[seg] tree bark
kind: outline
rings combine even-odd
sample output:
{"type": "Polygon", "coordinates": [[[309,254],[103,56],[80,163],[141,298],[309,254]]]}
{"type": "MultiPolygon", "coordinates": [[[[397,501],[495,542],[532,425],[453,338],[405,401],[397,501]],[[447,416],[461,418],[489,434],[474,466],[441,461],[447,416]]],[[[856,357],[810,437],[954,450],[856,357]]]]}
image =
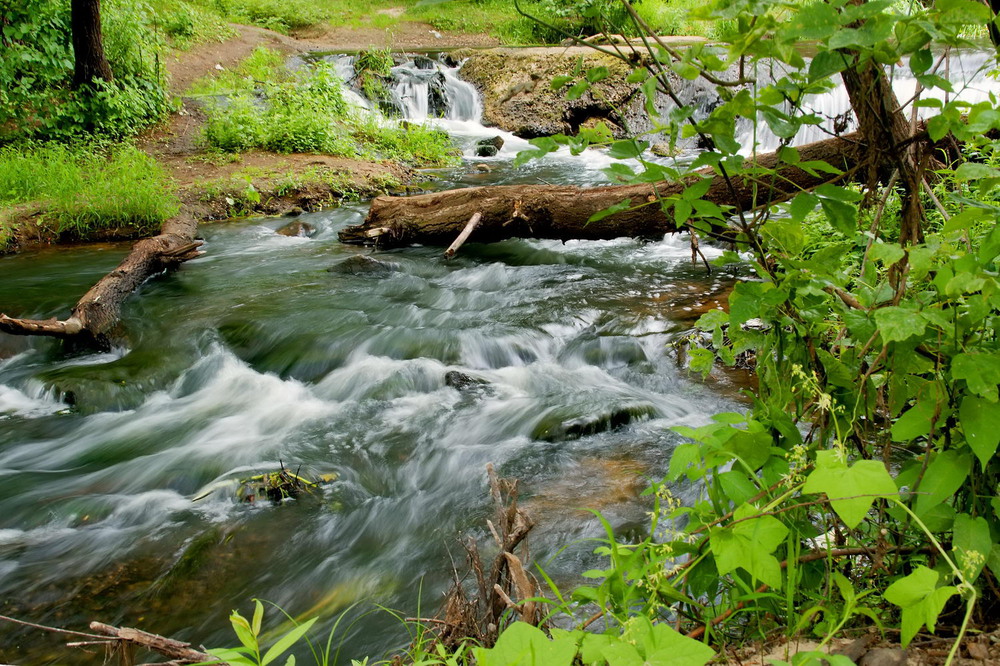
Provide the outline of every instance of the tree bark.
{"type": "MultiPolygon", "coordinates": [[[[679,194],[691,181],[588,188],[542,185],[476,187],[408,197],[379,197],[373,200],[369,214],[362,224],[346,228],[340,234],[341,242],[396,247],[416,243],[448,246],[461,232],[472,215],[481,211],[482,217],[472,236],[473,242],[493,242],[515,237],[566,239],[607,239],[625,236],[638,237],[659,237],[666,233],[678,231],[672,215],[664,214],[659,199],[679,194]],[[591,215],[629,199],[631,208],[589,223],[591,215]]],[[[748,176],[734,180],[733,189],[719,176],[706,169],[698,173],[713,177],[713,182],[703,198],[719,205],[727,205],[745,211],[786,200],[800,192],[843,177],[820,172],[811,173],[787,164],[779,167],[781,175],[766,186],[748,176]]],[[[798,147],[801,161],[823,161],[847,173],[859,163],[867,151],[855,133],[798,147]]],[[[779,164],[775,153],[759,156],[747,165],[770,169],[779,164]]]]}
{"type": "Polygon", "coordinates": [[[74,339],[91,346],[106,348],[113,343],[123,301],[148,278],[164,270],[172,268],[201,254],[197,249],[202,243],[194,239],[198,222],[191,216],[180,216],[165,222],[158,236],[138,241],[117,268],[98,281],[78,302],[67,319],[34,320],[12,318],[0,312],[0,332],[16,335],[38,335],[74,339]]]}
{"type": "Polygon", "coordinates": [[[113,80],[113,73],[104,54],[100,13],[100,0],[71,0],[71,28],[75,62],[73,86],[77,88],[90,85],[97,79],[108,81],[113,80]]]}

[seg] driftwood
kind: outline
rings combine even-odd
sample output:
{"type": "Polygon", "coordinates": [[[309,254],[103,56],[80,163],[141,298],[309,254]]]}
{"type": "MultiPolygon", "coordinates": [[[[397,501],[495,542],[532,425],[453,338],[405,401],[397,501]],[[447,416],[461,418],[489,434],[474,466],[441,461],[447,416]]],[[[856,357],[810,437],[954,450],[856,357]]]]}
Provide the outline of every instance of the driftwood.
{"type": "Polygon", "coordinates": [[[200,255],[198,248],[202,243],[194,239],[198,222],[191,216],[178,216],[165,222],[157,236],[136,242],[122,262],[93,286],[78,302],[67,319],[30,320],[13,318],[0,313],[0,332],[16,335],[39,335],[79,340],[85,344],[101,347],[109,346],[120,317],[122,305],[126,298],[148,278],[162,271],[176,267],[181,263],[200,255]]]}
{"type": "Polygon", "coordinates": [[[191,648],[190,644],[129,627],[116,627],[95,621],[90,623],[90,630],[106,635],[111,638],[161,654],[180,664],[191,664],[201,662],[211,662],[216,663],[220,666],[226,666],[227,662],[223,662],[208,654],[191,648]]]}
{"type": "MultiPolygon", "coordinates": [[[[461,232],[469,219],[478,211],[483,215],[471,238],[476,242],[493,242],[516,237],[567,239],[608,239],[625,236],[638,237],[658,237],[678,230],[672,215],[661,211],[658,199],[681,193],[690,181],[587,188],[545,185],[493,186],[460,189],[408,197],[379,197],[373,200],[369,214],[362,224],[346,228],[340,234],[341,242],[394,247],[412,244],[447,245],[461,232]],[[628,199],[632,207],[592,222],[590,216],[628,199]]],[[[780,176],[740,177],[732,181],[732,187],[720,176],[716,176],[703,198],[719,205],[727,205],[743,211],[786,200],[798,193],[844,177],[822,172],[810,172],[791,165],[780,167],[780,176]]],[[[798,147],[801,161],[822,161],[847,173],[861,162],[866,152],[858,134],[849,134],[798,147]]],[[[747,165],[768,169],[778,165],[777,154],[770,153],[759,156],[747,165]]],[[[704,169],[701,174],[712,175],[711,169],[704,169]]]]}
{"type": "Polygon", "coordinates": [[[470,597],[462,580],[456,575],[455,583],[446,598],[441,617],[429,619],[415,618],[420,622],[435,626],[436,640],[446,646],[453,648],[472,637],[481,646],[491,647],[507,623],[519,620],[537,625],[543,620],[536,603],[529,600],[540,595],[538,583],[526,570],[523,563],[528,557],[525,539],[535,523],[517,504],[517,481],[498,478],[491,463],[487,468],[491,494],[495,507],[494,520],[487,520],[487,525],[499,551],[487,570],[476,543],[472,538],[465,545],[472,573],[475,577],[474,594],[470,597]],[[520,548],[520,555],[514,554],[520,548]]]}

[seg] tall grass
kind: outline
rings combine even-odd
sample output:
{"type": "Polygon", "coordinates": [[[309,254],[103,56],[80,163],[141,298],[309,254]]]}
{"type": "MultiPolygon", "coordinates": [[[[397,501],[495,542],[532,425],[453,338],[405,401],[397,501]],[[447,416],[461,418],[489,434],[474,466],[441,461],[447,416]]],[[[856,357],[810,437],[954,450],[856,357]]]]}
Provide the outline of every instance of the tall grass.
{"type": "Polygon", "coordinates": [[[163,221],[176,213],[179,207],[164,169],[145,153],[130,145],[107,147],[94,144],[22,144],[0,148],[0,208],[28,202],[38,202],[46,210],[42,220],[60,234],[82,239],[109,229],[128,235],[146,234],[156,230],[163,221]]]}

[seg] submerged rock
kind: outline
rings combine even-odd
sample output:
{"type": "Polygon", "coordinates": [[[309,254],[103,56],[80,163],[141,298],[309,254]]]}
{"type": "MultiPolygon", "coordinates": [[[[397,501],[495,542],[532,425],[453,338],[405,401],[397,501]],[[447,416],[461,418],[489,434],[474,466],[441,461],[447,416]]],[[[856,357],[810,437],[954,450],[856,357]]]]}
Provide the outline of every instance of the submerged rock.
{"type": "Polygon", "coordinates": [[[458,371],[448,371],[445,375],[445,384],[450,387],[463,391],[477,388],[488,385],[488,382],[482,379],[479,379],[458,371]]]}
{"type": "Polygon", "coordinates": [[[350,257],[327,269],[327,272],[354,275],[370,275],[378,277],[386,276],[398,270],[398,266],[395,264],[381,261],[365,255],[356,255],[350,257]]]}
{"type": "Polygon", "coordinates": [[[571,440],[616,429],[638,420],[656,417],[656,410],[650,405],[633,405],[615,408],[607,412],[582,416],[568,417],[563,410],[552,410],[534,427],[531,438],[552,442],[571,440]]]}
{"type": "Polygon", "coordinates": [[[474,166],[475,170],[479,172],[486,173],[490,173],[493,169],[487,164],[483,163],[479,163],[474,166]]]}
{"type": "Polygon", "coordinates": [[[299,220],[294,220],[275,230],[277,234],[290,237],[312,237],[316,232],[316,228],[312,225],[306,222],[299,220]]]}

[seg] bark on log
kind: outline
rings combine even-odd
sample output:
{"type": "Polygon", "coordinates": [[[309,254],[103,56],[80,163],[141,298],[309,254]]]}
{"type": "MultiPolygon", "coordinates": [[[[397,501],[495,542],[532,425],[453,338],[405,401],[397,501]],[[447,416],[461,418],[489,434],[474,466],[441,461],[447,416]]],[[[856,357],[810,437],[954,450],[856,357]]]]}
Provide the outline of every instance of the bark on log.
{"type": "MultiPolygon", "coordinates": [[[[688,183],[682,182],[659,183],[589,188],[544,185],[492,186],[460,189],[408,197],[379,197],[373,200],[369,214],[362,224],[346,228],[338,234],[342,242],[352,244],[375,244],[381,247],[396,247],[412,244],[447,245],[461,232],[473,213],[482,212],[482,218],[471,238],[475,242],[493,242],[515,237],[560,239],[608,239],[625,236],[640,237],[658,237],[677,230],[673,217],[663,213],[656,199],[680,193],[688,183]],[[628,199],[633,208],[587,223],[591,215],[628,199]]],[[[733,181],[732,191],[721,176],[716,176],[704,199],[720,205],[728,205],[745,211],[786,200],[798,193],[837,179],[833,174],[811,173],[786,164],[778,178],[767,177],[760,183],[747,176],[733,181]]],[[[866,151],[858,134],[854,133],[798,147],[801,161],[823,161],[845,172],[859,164],[866,151]]],[[[774,152],[756,157],[755,165],[773,169],[779,162],[774,152]]],[[[711,168],[699,173],[712,176],[711,168]]]]}
{"type": "Polygon", "coordinates": [[[12,318],[0,312],[0,332],[16,335],[40,335],[77,340],[88,345],[103,347],[109,346],[120,317],[121,307],[126,298],[148,278],[164,270],[172,268],[201,254],[197,249],[202,243],[194,239],[198,222],[191,216],[179,216],[164,223],[158,236],[138,241],[117,268],[103,277],[80,299],[66,320],[34,320],[12,318]]]}

